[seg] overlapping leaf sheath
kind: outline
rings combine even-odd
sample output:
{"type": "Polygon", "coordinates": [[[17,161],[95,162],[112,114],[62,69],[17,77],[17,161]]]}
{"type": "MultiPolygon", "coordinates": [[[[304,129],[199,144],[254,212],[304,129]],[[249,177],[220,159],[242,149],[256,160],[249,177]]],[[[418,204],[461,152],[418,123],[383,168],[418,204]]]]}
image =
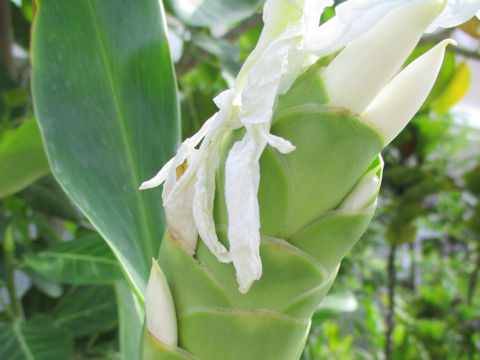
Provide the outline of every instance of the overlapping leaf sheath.
{"type": "MultiPolygon", "coordinates": [[[[177,316],[179,350],[157,342],[150,336],[145,338],[144,359],[183,359],[196,358],[205,360],[238,359],[292,360],[300,357],[308,334],[311,316],[335,279],[341,260],[364,232],[374,212],[378,185],[361,201],[352,201],[356,187],[365,177],[381,178],[382,162],[378,154],[385,143],[376,131],[343,110],[327,107],[321,80],[315,65],[294,84],[289,92],[278,100],[271,132],[289,140],[298,148],[286,156],[268,147],[260,159],[261,177],[258,197],[259,201],[262,239],[260,250],[263,267],[262,279],[255,282],[246,294],[240,294],[233,265],[219,262],[203,243],[199,243],[194,257],[177,240],[166,234],[162,244],[159,260],[171,290],[177,316]]],[[[219,238],[226,245],[227,216],[223,193],[219,190],[216,196],[215,216],[219,238]]],[[[222,165],[230,147],[242,134],[239,130],[224,141],[221,159],[222,165]]],[[[218,189],[223,189],[223,167],[219,168],[217,176],[218,189]]]]}

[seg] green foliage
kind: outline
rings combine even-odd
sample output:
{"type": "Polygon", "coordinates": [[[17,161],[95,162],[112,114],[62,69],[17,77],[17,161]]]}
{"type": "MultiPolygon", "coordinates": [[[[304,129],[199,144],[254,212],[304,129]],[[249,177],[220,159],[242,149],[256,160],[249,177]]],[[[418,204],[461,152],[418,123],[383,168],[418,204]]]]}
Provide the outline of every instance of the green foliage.
{"type": "Polygon", "coordinates": [[[147,192],[139,192],[138,188],[143,181],[153,176],[158,169],[172,154],[178,140],[178,130],[176,88],[163,25],[164,21],[161,4],[157,1],[128,2],[119,7],[116,0],[102,1],[38,1],[33,33],[33,91],[36,111],[53,172],[67,193],[101,233],[117,255],[139,297],[143,297],[152,256],[156,256],[165,227],[159,189],[147,192]]]}
{"type": "Polygon", "coordinates": [[[0,357],[4,359],[21,360],[63,360],[72,358],[73,354],[73,344],[71,334],[61,328],[56,326],[52,319],[44,316],[39,316],[25,322],[20,323],[18,322],[11,325],[0,324],[0,338],[2,346],[0,348],[0,357]]]}
{"type": "Polygon", "coordinates": [[[43,148],[42,140],[35,120],[31,120],[19,127],[3,133],[0,142],[0,198],[10,195],[23,189],[41,177],[49,173],[49,166],[43,148]]]}
{"type": "Polygon", "coordinates": [[[51,247],[44,251],[34,254],[27,254],[24,259],[27,265],[41,275],[54,281],[71,284],[81,284],[112,283],[117,280],[122,279],[122,273],[113,253],[108,246],[99,235],[95,234],[51,247]]]}
{"type": "Polygon", "coordinates": [[[209,26],[221,24],[225,24],[244,19],[251,15],[258,10],[263,2],[263,0],[245,0],[241,1],[235,0],[218,0],[204,1],[200,2],[195,0],[184,0],[180,1],[174,0],[169,0],[171,6],[177,15],[187,24],[197,26],[209,26]]]}

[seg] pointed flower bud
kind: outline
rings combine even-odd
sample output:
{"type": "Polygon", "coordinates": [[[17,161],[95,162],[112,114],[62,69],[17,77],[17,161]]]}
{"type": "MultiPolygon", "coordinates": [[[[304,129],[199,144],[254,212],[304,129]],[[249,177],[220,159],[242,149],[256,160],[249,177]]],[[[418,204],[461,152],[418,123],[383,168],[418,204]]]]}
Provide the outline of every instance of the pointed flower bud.
{"type": "Polygon", "coordinates": [[[377,196],[380,188],[383,166],[383,160],[380,156],[380,161],[377,166],[370,170],[364,175],[338,207],[339,210],[349,211],[352,212],[358,211],[368,206],[376,203],[377,196]]]}
{"type": "Polygon", "coordinates": [[[177,346],[177,323],[174,305],[169,287],[162,271],[156,260],[152,259],[152,266],[150,276],[147,285],[145,301],[146,323],[146,329],[159,341],[171,346],[177,346]]]}
{"type": "Polygon", "coordinates": [[[408,123],[426,99],[436,79],[441,67],[444,56],[446,46],[450,44],[455,44],[454,40],[444,40],[429,51],[411,63],[392,80],[379,94],[361,115],[362,119],[379,131],[387,144],[393,140],[398,134],[408,123]]]}
{"type": "Polygon", "coordinates": [[[442,10],[444,5],[435,0],[408,3],[396,9],[383,18],[380,22],[365,34],[345,47],[325,69],[324,78],[331,106],[348,109],[355,114],[361,113],[400,68],[416,45],[424,31],[432,21],[442,10]]]}

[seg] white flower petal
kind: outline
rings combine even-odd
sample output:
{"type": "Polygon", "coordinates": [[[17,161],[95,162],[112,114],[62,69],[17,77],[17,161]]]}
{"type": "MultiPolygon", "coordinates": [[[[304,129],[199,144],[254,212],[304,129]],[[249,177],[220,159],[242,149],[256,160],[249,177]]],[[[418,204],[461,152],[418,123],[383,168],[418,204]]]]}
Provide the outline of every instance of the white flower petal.
{"type": "Polygon", "coordinates": [[[168,174],[172,167],[174,162],[174,158],[173,158],[169,160],[153,178],[142,183],[139,189],[139,190],[143,190],[153,188],[158,186],[164,182],[168,174]]]}
{"type": "Polygon", "coordinates": [[[225,195],[229,221],[228,226],[228,235],[230,246],[230,253],[235,269],[240,291],[246,293],[254,281],[260,279],[262,272],[262,265],[259,253],[260,239],[260,231],[259,208],[257,196],[260,176],[259,159],[265,145],[261,146],[262,139],[248,131],[243,139],[235,144],[230,151],[225,166],[225,195]]]}
{"type": "Polygon", "coordinates": [[[403,63],[414,48],[426,28],[442,10],[443,5],[436,0],[408,3],[392,11],[368,32],[351,43],[335,57],[325,70],[324,75],[325,85],[329,99],[331,105],[345,108],[356,114],[360,114],[400,68],[403,63]]]}
{"type": "Polygon", "coordinates": [[[286,154],[291,152],[295,150],[296,148],[291,142],[278,136],[277,136],[270,134],[265,128],[265,131],[261,133],[264,138],[269,145],[275,148],[280,152],[283,154],[286,154]]]}
{"type": "Polygon", "coordinates": [[[198,233],[211,252],[222,262],[227,263],[231,262],[227,249],[219,242],[216,232],[213,216],[215,189],[215,172],[210,170],[218,167],[218,153],[219,149],[217,148],[209,154],[209,158],[203,162],[197,172],[197,181],[195,185],[195,193],[193,203],[193,215],[198,233]]]}
{"type": "MultiPolygon", "coordinates": [[[[192,209],[195,192],[195,179],[192,177],[184,179],[181,184],[182,186],[173,187],[169,197],[165,199],[163,204],[165,209],[165,213],[168,225],[168,231],[173,238],[181,243],[188,252],[193,255],[196,248],[198,235],[192,209]]],[[[168,177],[165,183],[165,187],[170,186],[168,177]]],[[[163,193],[165,194],[165,189],[163,193]]]]}
{"type": "Polygon", "coordinates": [[[452,40],[445,40],[437,45],[425,54],[418,58],[410,64],[395,77],[379,94],[372,102],[361,116],[364,121],[379,131],[387,144],[393,140],[398,134],[408,123],[418,110],[425,100],[434,84],[443,61],[446,45],[456,43],[452,40]]]}
{"type": "Polygon", "coordinates": [[[309,26],[314,26],[306,31],[306,48],[320,57],[330,54],[340,49],[368,31],[391,11],[398,7],[416,0],[350,0],[339,4],[336,8],[336,15],[318,28],[318,24],[319,16],[316,25],[314,20],[309,21],[309,26]]]}
{"type": "Polygon", "coordinates": [[[433,32],[439,27],[445,28],[449,28],[457,26],[466,22],[470,19],[476,15],[474,14],[480,10],[480,0],[448,0],[445,8],[443,11],[428,28],[426,32],[433,32]]]}
{"type": "MultiPolygon", "coordinates": [[[[240,119],[243,124],[270,124],[274,105],[282,78],[289,68],[288,56],[290,51],[296,48],[301,41],[302,28],[300,23],[291,26],[284,31],[266,50],[250,69],[248,75],[247,82],[242,92],[242,109],[240,113],[240,119]]],[[[302,64],[297,64],[298,68],[290,70],[300,73],[302,64]]]]}

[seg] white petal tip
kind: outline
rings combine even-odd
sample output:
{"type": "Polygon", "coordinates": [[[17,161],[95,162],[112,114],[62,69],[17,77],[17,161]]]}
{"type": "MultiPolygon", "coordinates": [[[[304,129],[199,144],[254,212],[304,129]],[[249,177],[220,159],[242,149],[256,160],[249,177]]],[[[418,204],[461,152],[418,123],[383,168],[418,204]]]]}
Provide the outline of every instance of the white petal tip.
{"type": "Polygon", "coordinates": [[[149,189],[152,187],[150,186],[149,186],[147,182],[145,182],[141,184],[139,188],[139,190],[144,190],[149,189]]]}
{"type": "Polygon", "coordinates": [[[456,44],[454,40],[448,39],[441,42],[411,63],[396,76],[390,83],[386,85],[367,108],[360,116],[380,133],[386,144],[390,143],[408,123],[423,104],[431,90],[435,82],[442,65],[446,46],[456,44]]]}
{"type": "Polygon", "coordinates": [[[155,259],[152,259],[152,267],[146,290],[145,304],[146,320],[146,328],[157,340],[171,346],[176,346],[178,338],[177,331],[177,324],[174,306],[172,296],[165,277],[160,267],[155,259]]]}
{"type": "Polygon", "coordinates": [[[160,185],[163,181],[162,182],[154,181],[154,179],[153,179],[146,181],[141,184],[139,188],[139,190],[144,190],[154,188],[160,185]]]}
{"type": "Polygon", "coordinates": [[[377,24],[366,33],[346,46],[327,67],[324,72],[325,84],[331,105],[348,109],[352,112],[358,114],[364,111],[369,104],[400,68],[402,64],[414,48],[426,28],[442,10],[444,5],[436,1],[414,1],[400,6],[389,13],[377,24]]]}

